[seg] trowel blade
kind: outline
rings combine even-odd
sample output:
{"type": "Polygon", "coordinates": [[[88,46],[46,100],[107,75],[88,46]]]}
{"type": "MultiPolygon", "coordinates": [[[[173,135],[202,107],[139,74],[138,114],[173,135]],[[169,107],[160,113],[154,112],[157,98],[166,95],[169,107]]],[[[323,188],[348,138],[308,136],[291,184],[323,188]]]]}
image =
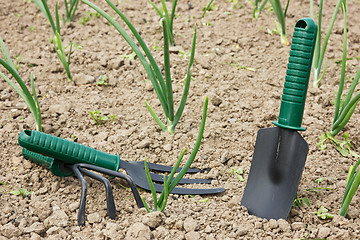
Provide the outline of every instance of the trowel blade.
{"type": "Polygon", "coordinates": [[[289,213],[297,192],[309,148],[307,143],[297,131],[278,127],[260,129],[257,136],[254,153],[248,178],[246,187],[243,196],[241,204],[247,208],[250,214],[267,219],[286,219],[289,213]]]}

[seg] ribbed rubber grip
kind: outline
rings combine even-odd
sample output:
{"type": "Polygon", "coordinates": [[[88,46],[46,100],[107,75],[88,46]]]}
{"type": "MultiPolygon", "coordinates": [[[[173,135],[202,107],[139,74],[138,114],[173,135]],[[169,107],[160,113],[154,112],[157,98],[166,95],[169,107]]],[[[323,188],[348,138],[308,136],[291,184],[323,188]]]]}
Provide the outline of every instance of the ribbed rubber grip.
{"type": "Polygon", "coordinates": [[[24,147],[22,152],[25,159],[26,159],[46,167],[49,168],[52,173],[57,176],[64,177],[73,175],[73,173],[71,170],[64,167],[64,163],[57,160],[53,158],[42,155],[38,153],[32,152],[28,150],[24,147]]]}
{"type": "Polygon", "coordinates": [[[86,163],[95,165],[101,167],[116,171],[118,171],[119,167],[120,161],[119,155],[112,155],[77,143],[41,132],[33,130],[24,130],[19,136],[19,144],[23,147],[33,152],[48,156],[63,162],[72,164],[77,163],[86,163]]]}
{"type": "Polygon", "coordinates": [[[305,128],[301,127],[308,85],[311,69],[313,54],[315,46],[317,29],[317,24],[310,18],[303,18],[296,23],[290,52],[289,62],[287,68],[284,86],[280,111],[279,120],[272,122],[277,126],[290,129],[299,130],[305,130],[305,128]]]}

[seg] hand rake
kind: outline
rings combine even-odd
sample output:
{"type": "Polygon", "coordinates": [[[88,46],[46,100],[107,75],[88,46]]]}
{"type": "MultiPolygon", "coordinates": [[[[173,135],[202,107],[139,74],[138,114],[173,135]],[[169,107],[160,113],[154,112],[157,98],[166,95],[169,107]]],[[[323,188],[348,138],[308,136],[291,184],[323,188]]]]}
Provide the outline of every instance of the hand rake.
{"type": "MultiPolygon", "coordinates": [[[[145,172],[144,161],[136,161],[128,162],[120,159],[119,155],[113,155],[61,138],[33,130],[24,130],[19,136],[19,142],[22,147],[27,148],[23,151],[25,157],[32,161],[48,166],[52,173],[58,176],[69,176],[75,174],[82,182],[84,199],[86,196],[86,183],[81,174],[82,173],[88,176],[103,182],[105,186],[109,185],[105,180],[93,175],[88,171],[83,168],[85,168],[113,176],[124,178],[131,184],[132,183],[146,190],[151,191],[145,172]],[[122,174],[118,172],[119,168],[124,169],[128,175],[122,174]],[[69,166],[73,170],[69,171],[69,166]],[[43,156],[47,160],[42,159],[43,156]]],[[[224,192],[224,188],[201,189],[185,188],[175,188],[170,192],[174,194],[191,195],[199,195],[214,194],[224,192]]],[[[156,192],[162,192],[163,188],[163,176],[155,173],[150,173],[156,192]]],[[[178,184],[211,184],[211,180],[207,179],[191,179],[183,178],[178,184]]],[[[148,163],[149,170],[160,172],[171,172],[172,168],[167,166],[152,163],[148,163]]],[[[196,173],[209,171],[209,169],[190,168],[186,173],[196,173]]],[[[143,207],[141,199],[138,201],[136,188],[131,187],[138,207],[143,207]]],[[[110,199],[108,202],[108,212],[110,202],[114,202],[110,199]]],[[[113,199],[112,192],[108,194],[113,199]]],[[[182,168],[178,168],[177,172],[181,171],[182,168]]],[[[111,191],[106,187],[108,193],[111,191]]]]}

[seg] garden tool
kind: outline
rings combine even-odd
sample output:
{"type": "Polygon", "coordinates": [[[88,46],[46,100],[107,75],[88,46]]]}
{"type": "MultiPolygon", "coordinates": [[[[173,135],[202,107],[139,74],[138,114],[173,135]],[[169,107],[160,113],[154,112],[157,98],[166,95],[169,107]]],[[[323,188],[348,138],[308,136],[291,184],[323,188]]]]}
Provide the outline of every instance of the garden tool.
{"type": "MultiPolygon", "coordinates": [[[[117,172],[120,168],[124,169],[128,175],[132,178],[133,182],[138,186],[149,191],[151,190],[146,176],[145,169],[143,161],[138,161],[128,162],[120,159],[118,154],[114,155],[106,153],[84,145],[54,136],[37,131],[31,130],[24,130],[19,136],[19,144],[28,150],[46,156],[53,158],[56,160],[49,168],[55,175],[61,176],[65,176],[69,174],[61,170],[61,162],[69,164],[84,163],[90,164],[115,171],[117,172]]],[[[201,189],[183,188],[174,188],[171,193],[187,195],[191,194],[196,195],[214,194],[224,192],[224,188],[201,189]]],[[[195,184],[199,183],[208,184],[212,183],[210,179],[183,179],[178,183],[183,184],[195,184]]],[[[172,168],[163,165],[147,163],[150,170],[165,172],[171,172],[172,168]]],[[[163,183],[163,176],[157,174],[151,173],[151,177],[154,182],[160,182],[163,183]]],[[[196,168],[190,168],[186,173],[196,173],[206,171],[209,169],[203,170],[196,168]]],[[[162,192],[163,188],[163,185],[158,183],[154,183],[154,185],[156,192],[162,192]]],[[[178,168],[177,172],[181,170],[183,168],[178,168]]]]}
{"type": "Polygon", "coordinates": [[[279,117],[278,121],[272,122],[276,127],[261,129],[258,132],[252,161],[246,187],[242,198],[241,205],[245,206],[250,214],[267,219],[286,219],[295,198],[305,163],[308,151],[308,144],[297,131],[303,131],[306,129],[301,126],[313,55],[314,47],[316,39],[317,27],[316,23],[310,18],[302,18],[295,25],[288,66],[285,79],[279,117]]]}
{"type": "Polygon", "coordinates": [[[131,177],[125,174],[104,168],[89,164],[82,163],[72,164],[68,164],[54,159],[50,157],[44,156],[38,153],[34,153],[24,148],[22,152],[25,158],[32,161],[40,164],[49,167],[54,174],[59,176],[69,176],[75,174],[77,178],[81,181],[82,188],[78,214],[78,225],[82,227],[85,223],[85,212],[87,189],[87,183],[83,175],[83,174],[101,182],[104,184],[106,193],[107,211],[108,215],[110,219],[116,219],[116,210],[113,193],[109,179],[103,177],[88,170],[98,172],[109,175],[113,177],[118,177],[126,180],[128,183],[135,199],[137,206],[140,208],[145,207],[144,206],[138,191],[131,177]]]}

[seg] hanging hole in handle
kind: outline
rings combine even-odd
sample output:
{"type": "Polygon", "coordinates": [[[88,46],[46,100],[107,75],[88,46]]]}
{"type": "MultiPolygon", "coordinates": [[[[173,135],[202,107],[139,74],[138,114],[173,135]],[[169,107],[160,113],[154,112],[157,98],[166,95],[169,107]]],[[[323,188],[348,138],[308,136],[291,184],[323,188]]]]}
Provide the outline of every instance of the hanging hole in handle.
{"type": "Polygon", "coordinates": [[[300,20],[296,23],[295,27],[307,29],[308,26],[307,25],[306,21],[302,20],[300,20]]]}
{"type": "Polygon", "coordinates": [[[26,130],[28,129],[24,130],[24,132],[27,136],[31,136],[32,135],[32,131],[30,130],[26,130]]]}

